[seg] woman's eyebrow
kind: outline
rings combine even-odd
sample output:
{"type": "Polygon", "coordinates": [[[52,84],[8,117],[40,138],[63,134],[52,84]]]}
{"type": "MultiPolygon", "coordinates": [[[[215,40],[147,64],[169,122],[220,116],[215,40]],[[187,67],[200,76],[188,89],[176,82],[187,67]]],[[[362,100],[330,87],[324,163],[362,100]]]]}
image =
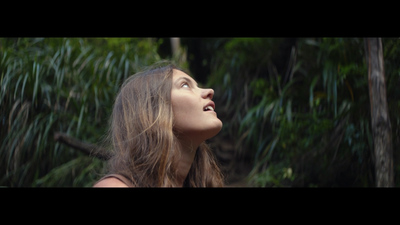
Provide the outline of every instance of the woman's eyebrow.
{"type": "Polygon", "coordinates": [[[179,77],[176,81],[175,83],[178,83],[181,79],[182,81],[182,79],[187,81],[188,83],[193,84],[194,83],[197,87],[198,85],[199,84],[195,81],[186,77],[179,77]]]}

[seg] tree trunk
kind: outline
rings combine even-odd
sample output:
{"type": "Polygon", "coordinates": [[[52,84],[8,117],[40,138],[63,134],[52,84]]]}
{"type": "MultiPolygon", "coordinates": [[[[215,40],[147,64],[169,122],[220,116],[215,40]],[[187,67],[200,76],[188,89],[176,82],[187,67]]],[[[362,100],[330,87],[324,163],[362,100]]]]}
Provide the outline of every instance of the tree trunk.
{"type": "Polygon", "coordinates": [[[180,38],[170,38],[172,54],[173,61],[178,64],[177,65],[177,66],[182,67],[186,62],[187,58],[186,54],[186,50],[181,46],[181,42],[180,38]]]}
{"type": "Polygon", "coordinates": [[[180,43],[180,38],[170,38],[171,44],[171,48],[173,57],[177,57],[179,55],[180,43]]]}
{"type": "Polygon", "coordinates": [[[393,164],[393,150],[391,132],[391,125],[389,116],[386,92],[386,88],[384,70],[384,62],[381,38],[365,38],[365,46],[368,71],[369,90],[371,111],[371,122],[374,146],[376,185],[378,187],[394,187],[393,164]]]}

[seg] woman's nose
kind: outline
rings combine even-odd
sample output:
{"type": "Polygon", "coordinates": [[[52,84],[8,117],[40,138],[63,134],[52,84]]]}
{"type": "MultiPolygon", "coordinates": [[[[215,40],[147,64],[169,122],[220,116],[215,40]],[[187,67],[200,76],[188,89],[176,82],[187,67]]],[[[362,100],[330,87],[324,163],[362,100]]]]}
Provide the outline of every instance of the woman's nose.
{"type": "Polygon", "coordinates": [[[214,90],[210,88],[211,89],[203,89],[202,92],[202,98],[209,98],[211,100],[213,98],[214,94],[214,90]]]}

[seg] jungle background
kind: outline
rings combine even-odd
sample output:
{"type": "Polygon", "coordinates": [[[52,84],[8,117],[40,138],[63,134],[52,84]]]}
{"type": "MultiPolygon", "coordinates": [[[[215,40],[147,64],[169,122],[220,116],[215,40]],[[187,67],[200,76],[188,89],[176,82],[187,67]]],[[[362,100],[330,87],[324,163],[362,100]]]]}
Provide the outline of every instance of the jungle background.
{"type": "MultiPolygon", "coordinates": [[[[75,139],[92,147],[101,145],[108,126],[108,122],[114,98],[123,80],[147,66],[162,59],[170,60],[186,70],[201,84],[215,90],[214,99],[218,115],[224,124],[222,131],[208,142],[214,150],[226,178],[227,186],[266,187],[375,187],[374,150],[368,84],[368,71],[363,38],[194,38],[100,38],[0,38],[0,71],[1,75],[0,112],[0,186],[11,187],[90,187],[104,172],[105,160],[60,141],[59,134],[75,139]]],[[[399,139],[400,81],[400,38],[382,38],[387,97],[392,133],[394,180],[396,186],[400,185],[399,139]]]]}

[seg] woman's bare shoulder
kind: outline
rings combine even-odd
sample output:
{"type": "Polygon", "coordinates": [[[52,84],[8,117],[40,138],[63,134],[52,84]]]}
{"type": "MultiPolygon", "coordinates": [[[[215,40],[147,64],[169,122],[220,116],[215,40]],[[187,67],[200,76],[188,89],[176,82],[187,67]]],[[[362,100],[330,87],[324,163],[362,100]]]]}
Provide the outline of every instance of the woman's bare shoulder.
{"type": "Polygon", "coordinates": [[[108,177],[94,184],[93,187],[128,187],[127,185],[120,180],[116,178],[112,177],[108,177]]]}

